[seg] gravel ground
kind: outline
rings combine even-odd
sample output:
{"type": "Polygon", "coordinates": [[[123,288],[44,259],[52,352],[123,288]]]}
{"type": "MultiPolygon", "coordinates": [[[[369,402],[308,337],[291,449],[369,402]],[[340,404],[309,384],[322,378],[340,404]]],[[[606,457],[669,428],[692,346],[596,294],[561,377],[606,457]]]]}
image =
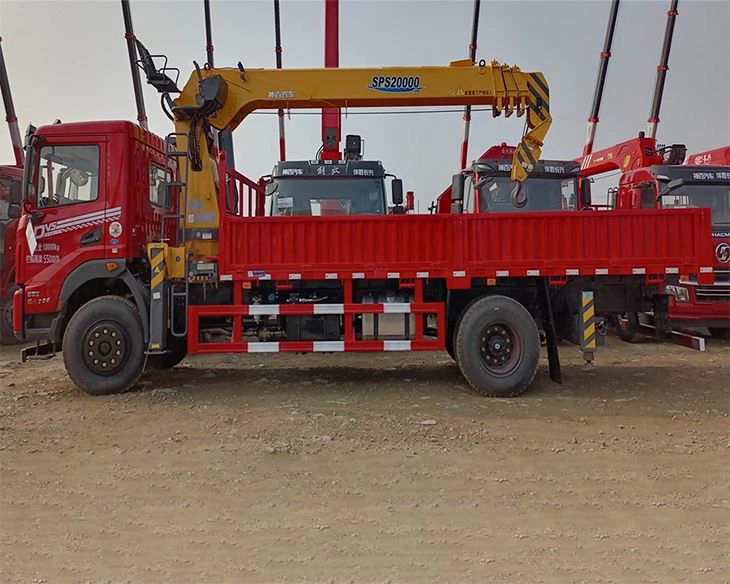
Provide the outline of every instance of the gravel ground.
{"type": "Polygon", "coordinates": [[[216,356],[191,358],[172,371],[146,374],[136,392],[94,399],[74,389],[59,358],[20,366],[10,350],[0,352],[0,579],[4,582],[521,582],[656,582],[725,583],[730,559],[728,433],[730,345],[710,340],[706,354],[652,341],[630,346],[610,337],[592,372],[583,372],[577,348],[563,346],[564,385],[551,384],[544,364],[529,392],[516,399],[484,399],[470,390],[446,354],[216,356]]]}

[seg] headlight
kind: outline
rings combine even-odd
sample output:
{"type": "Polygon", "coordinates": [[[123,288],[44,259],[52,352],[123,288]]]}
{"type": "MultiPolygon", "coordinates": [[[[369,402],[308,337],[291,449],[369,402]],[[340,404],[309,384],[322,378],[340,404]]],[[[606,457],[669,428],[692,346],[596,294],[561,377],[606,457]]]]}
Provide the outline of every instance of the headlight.
{"type": "Polygon", "coordinates": [[[681,286],[667,285],[665,288],[665,293],[674,297],[677,302],[690,302],[690,297],[689,292],[687,288],[681,286]]]}

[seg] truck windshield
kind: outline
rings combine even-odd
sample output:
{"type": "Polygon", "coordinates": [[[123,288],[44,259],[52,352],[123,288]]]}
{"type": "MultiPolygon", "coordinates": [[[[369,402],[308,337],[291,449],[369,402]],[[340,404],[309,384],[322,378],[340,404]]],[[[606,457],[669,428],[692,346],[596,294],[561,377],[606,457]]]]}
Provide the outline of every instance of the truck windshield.
{"type": "Polygon", "coordinates": [[[271,215],[303,216],[373,214],[385,214],[385,204],[383,179],[342,177],[330,178],[309,178],[298,177],[294,178],[275,178],[278,187],[273,196],[271,215]]]}
{"type": "Polygon", "coordinates": [[[577,208],[577,180],[573,178],[564,179],[556,178],[530,178],[524,182],[524,186],[527,192],[528,202],[524,207],[519,208],[514,206],[511,201],[511,192],[514,185],[510,177],[503,176],[488,177],[480,190],[480,208],[482,212],[512,213],[516,212],[573,210],[577,208]]]}
{"type": "MultiPolygon", "coordinates": [[[[661,197],[661,207],[666,208],[710,208],[712,216],[712,225],[730,224],[730,184],[699,184],[687,183],[681,187],[661,197]]],[[[659,187],[663,188],[665,184],[661,183],[659,187]]]]}

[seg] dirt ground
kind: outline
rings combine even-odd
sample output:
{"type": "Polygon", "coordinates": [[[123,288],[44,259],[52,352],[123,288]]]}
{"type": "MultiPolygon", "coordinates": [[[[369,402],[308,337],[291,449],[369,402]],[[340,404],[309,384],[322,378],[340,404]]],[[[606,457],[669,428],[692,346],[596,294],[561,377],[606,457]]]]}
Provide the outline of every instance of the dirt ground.
{"type": "Polygon", "coordinates": [[[730,557],[729,442],[730,345],[710,340],[706,354],[652,341],[630,346],[610,337],[592,372],[585,373],[576,347],[563,346],[564,385],[551,384],[544,365],[528,394],[515,399],[484,399],[469,389],[447,354],[262,355],[191,358],[173,371],[146,374],[136,392],[101,398],[88,397],[73,388],[60,359],[20,366],[13,351],[3,350],[0,362],[0,579],[5,583],[55,582],[561,582],[727,582],[730,557]]]}

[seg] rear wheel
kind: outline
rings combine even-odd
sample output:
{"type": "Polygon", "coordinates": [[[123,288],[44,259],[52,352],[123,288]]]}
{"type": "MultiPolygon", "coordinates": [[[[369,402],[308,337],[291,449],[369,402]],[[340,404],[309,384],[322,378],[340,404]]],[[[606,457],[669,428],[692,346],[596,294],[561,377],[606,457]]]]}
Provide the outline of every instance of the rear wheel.
{"type": "Polygon", "coordinates": [[[16,338],[13,331],[13,297],[15,289],[15,286],[10,286],[9,292],[0,302],[0,345],[14,345],[22,342],[16,338]]]}
{"type": "Polygon", "coordinates": [[[639,315],[635,312],[630,312],[625,314],[621,317],[617,317],[615,324],[618,335],[623,341],[631,343],[637,342],[641,336],[639,330],[639,315]]]}
{"type": "Polygon", "coordinates": [[[92,395],[104,395],[126,391],[134,385],[141,375],[144,364],[144,341],[141,321],[137,310],[133,303],[123,298],[115,296],[104,296],[85,303],[73,316],[65,331],[63,341],[63,354],[65,366],[70,377],[79,388],[92,395]]]}
{"type": "Polygon", "coordinates": [[[465,378],[482,395],[494,397],[512,397],[523,393],[535,377],[538,367],[540,352],[540,340],[536,323],[528,311],[517,301],[505,296],[489,296],[477,300],[467,307],[458,325],[455,345],[457,362],[465,378]]]}
{"type": "Polygon", "coordinates": [[[726,327],[712,327],[708,329],[712,337],[717,339],[726,341],[730,340],[730,328],[726,327]]]}

